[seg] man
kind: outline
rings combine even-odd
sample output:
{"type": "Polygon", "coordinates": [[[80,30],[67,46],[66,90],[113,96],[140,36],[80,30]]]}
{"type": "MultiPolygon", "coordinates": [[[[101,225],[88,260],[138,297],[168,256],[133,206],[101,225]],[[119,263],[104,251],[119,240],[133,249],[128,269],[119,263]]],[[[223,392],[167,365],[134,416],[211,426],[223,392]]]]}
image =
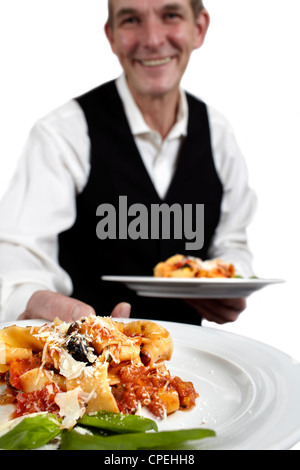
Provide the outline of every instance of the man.
{"type": "Polygon", "coordinates": [[[254,209],[255,199],[248,186],[245,167],[230,129],[221,116],[196,99],[181,90],[180,83],[193,51],[202,46],[209,26],[209,17],[200,0],[109,0],[109,19],[105,26],[106,35],[124,70],[122,77],[79,97],[40,121],[33,130],[18,173],[19,189],[12,187],[3,201],[1,214],[8,214],[0,229],[1,250],[2,306],[5,318],[9,319],[23,304],[21,319],[43,317],[51,320],[57,315],[67,322],[95,312],[101,315],[130,316],[178,321],[200,324],[202,317],[220,323],[235,320],[246,305],[244,299],[208,300],[143,299],[123,286],[101,281],[101,274],[150,275],[155,264],[174,254],[185,252],[185,238],[165,240],[139,238],[134,240],[127,236],[96,237],[97,215],[103,204],[117,207],[120,196],[124,196],[130,207],[141,204],[149,211],[154,204],[205,204],[204,245],[199,251],[187,253],[204,258],[222,256],[250,272],[251,266],[245,231],[254,209]],[[13,262],[17,257],[19,266],[12,268],[13,262]],[[18,199],[11,210],[13,197],[18,199]]]}

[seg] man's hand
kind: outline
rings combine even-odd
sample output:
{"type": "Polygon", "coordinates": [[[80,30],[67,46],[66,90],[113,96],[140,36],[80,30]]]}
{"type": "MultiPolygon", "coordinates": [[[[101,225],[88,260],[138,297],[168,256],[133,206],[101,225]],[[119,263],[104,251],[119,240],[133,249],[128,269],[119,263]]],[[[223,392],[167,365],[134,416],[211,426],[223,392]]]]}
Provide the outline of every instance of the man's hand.
{"type": "Polygon", "coordinates": [[[189,299],[185,301],[201,315],[201,317],[211,322],[214,322],[218,324],[223,324],[236,321],[242,311],[244,311],[246,307],[246,300],[243,298],[235,298],[231,299],[189,299]]]}
{"type": "MultiPolygon", "coordinates": [[[[18,320],[31,319],[44,319],[52,322],[56,316],[63,321],[69,323],[77,320],[84,316],[95,315],[95,312],[93,308],[87,304],[80,301],[55,292],[45,290],[41,290],[34,293],[28,301],[25,311],[19,316],[18,320]]],[[[128,318],[130,315],[131,306],[126,303],[119,303],[113,310],[111,314],[112,317],[121,318],[128,318]]]]}

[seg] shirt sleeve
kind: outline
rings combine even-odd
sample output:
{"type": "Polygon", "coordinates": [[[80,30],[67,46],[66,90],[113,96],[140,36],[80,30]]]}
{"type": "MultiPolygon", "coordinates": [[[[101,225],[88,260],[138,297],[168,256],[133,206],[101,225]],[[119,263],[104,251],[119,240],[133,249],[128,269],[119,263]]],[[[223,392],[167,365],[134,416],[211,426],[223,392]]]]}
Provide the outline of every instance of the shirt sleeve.
{"type": "Polygon", "coordinates": [[[79,105],[72,100],[37,122],[30,134],[9,187],[0,204],[0,321],[15,320],[23,312],[30,297],[35,290],[46,289],[58,291],[67,295],[72,292],[72,283],[67,273],[61,269],[58,263],[58,249],[57,238],[58,234],[72,226],[76,216],[75,196],[85,185],[89,172],[89,143],[85,118],[79,105]]]}
{"type": "Polygon", "coordinates": [[[256,194],[250,186],[247,166],[236,139],[232,128],[224,116],[212,108],[209,108],[209,116],[211,131],[211,135],[214,159],[216,168],[223,186],[223,197],[221,211],[220,221],[218,226],[209,251],[209,258],[221,258],[226,261],[231,262],[235,265],[238,274],[245,277],[249,277],[254,275],[252,263],[253,259],[252,253],[249,247],[247,233],[247,229],[254,216],[256,210],[257,202],[256,194]]]}

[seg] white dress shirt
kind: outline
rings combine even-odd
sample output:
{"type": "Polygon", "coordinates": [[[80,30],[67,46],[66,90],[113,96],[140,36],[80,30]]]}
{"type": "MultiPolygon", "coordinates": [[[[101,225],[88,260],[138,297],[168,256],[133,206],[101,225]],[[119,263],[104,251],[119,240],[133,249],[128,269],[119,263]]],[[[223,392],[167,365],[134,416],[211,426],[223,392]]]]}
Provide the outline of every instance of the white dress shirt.
{"type": "MultiPolygon", "coordinates": [[[[75,100],[71,100],[39,120],[33,127],[11,183],[0,203],[0,321],[15,320],[24,311],[27,301],[36,290],[49,289],[70,295],[72,291],[72,282],[69,276],[58,264],[58,234],[72,226],[76,217],[76,205],[75,196],[83,190],[88,179],[90,168],[90,142],[84,113],[75,100]]],[[[248,276],[253,274],[251,265],[252,257],[248,247],[246,230],[256,208],[256,198],[248,183],[248,174],[244,159],[237,144],[231,127],[223,116],[212,108],[208,108],[214,162],[224,190],[220,221],[208,255],[233,262],[241,275],[248,276]]],[[[174,173],[178,151],[182,137],[187,134],[188,106],[185,94],[181,89],[181,100],[176,123],[164,140],[146,124],[128,89],[124,75],[117,79],[117,88],[123,102],[128,121],[145,166],[160,197],[164,197],[174,173]]]]}

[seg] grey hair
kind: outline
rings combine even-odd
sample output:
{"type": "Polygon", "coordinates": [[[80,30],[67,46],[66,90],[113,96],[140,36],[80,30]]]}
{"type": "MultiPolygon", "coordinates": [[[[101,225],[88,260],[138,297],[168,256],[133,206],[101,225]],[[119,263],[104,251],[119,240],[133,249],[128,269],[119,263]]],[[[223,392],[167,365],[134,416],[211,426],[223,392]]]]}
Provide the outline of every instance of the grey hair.
{"type": "Polygon", "coordinates": [[[204,7],[203,0],[190,0],[191,5],[195,18],[196,18],[201,10],[205,8],[204,7]]]}
{"type": "MultiPolygon", "coordinates": [[[[198,15],[201,10],[205,8],[204,7],[203,0],[190,0],[190,2],[194,15],[194,16],[196,19],[198,15]]],[[[113,27],[113,18],[112,5],[112,1],[110,0],[108,0],[108,22],[111,27],[113,27]]]]}

